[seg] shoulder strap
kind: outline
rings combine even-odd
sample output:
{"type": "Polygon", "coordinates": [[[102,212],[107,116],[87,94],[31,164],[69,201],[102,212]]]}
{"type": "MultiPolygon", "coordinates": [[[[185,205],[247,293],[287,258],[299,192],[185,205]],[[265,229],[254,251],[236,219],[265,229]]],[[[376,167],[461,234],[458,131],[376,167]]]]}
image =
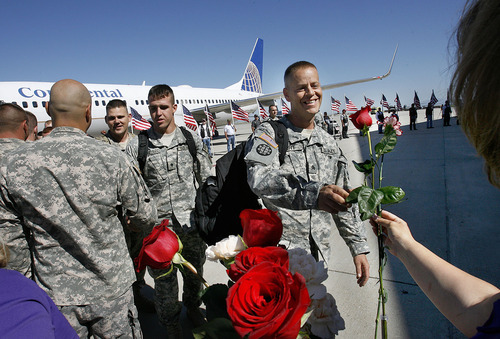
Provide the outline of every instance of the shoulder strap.
{"type": "Polygon", "coordinates": [[[139,165],[140,170],[142,175],[144,175],[144,170],[147,158],[148,152],[148,145],[149,139],[147,134],[147,130],[144,130],[139,133],[138,138],[138,154],[137,158],[139,165]]]}
{"type": "Polygon", "coordinates": [[[197,159],[197,152],[196,147],[193,136],[185,127],[179,126],[179,127],[185,138],[188,146],[189,151],[193,159],[193,160],[197,159]]]}
{"type": "Polygon", "coordinates": [[[279,121],[268,120],[268,121],[271,125],[273,128],[275,135],[275,140],[278,145],[280,166],[284,163],[284,159],[287,151],[289,139],[287,129],[285,125],[282,122],[278,120],[279,121]]]}

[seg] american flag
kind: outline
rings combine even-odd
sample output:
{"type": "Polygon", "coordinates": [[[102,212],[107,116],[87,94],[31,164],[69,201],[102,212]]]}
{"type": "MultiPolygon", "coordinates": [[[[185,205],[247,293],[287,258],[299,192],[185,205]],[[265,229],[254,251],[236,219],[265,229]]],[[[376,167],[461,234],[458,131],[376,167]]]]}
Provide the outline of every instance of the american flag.
{"type": "Polygon", "coordinates": [[[371,106],[373,105],[375,101],[371,99],[366,97],[365,95],[364,98],[366,105],[371,106]]]}
{"type": "Polygon", "coordinates": [[[385,96],[385,95],[382,94],[382,99],[380,103],[382,105],[388,109],[389,109],[389,105],[385,96]]]}
{"type": "Polygon", "coordinates": [[[417,109],[421,109],[421,106],[419,98],[416,92],[417,91],[413,91],[415,92],[414,97],[414,102],[415,106],[417,109]]]}
{"type": "Polygon", "coordinates": [[[434,106],[438,101],[438,99],[436,97],[434,93],[434,89],[432,92],[432,94],[430,100],[431,105],[434,106]]]}
{"type": "Polygon", "coordinates": [[[351,111],[355,112],[359,110],[358,109],[352,102],[352,101],[345,96],[346,110],[347,111],[351,111]]]}
{"type": "Polygon", "coordinates": [[[403,110],[402,109],[402,106],[398,95],[396,92],[396,96],[395,100],[398,112],[399,111],[403,110]]]}
{"type": "Polygon", "coordinates": [[[267,112],[264,108],[259,100],[257,100],[259,107],[259,113],[261,117],[263,120],[268,118],[269,116],[267,112]]]}
{"type": "Polygon", "coordinates": [[[132,127],[137,130],[148,130],[151,126],[151,124],[145,119],[132,107],[130,107],[130,109],[132,117],[132,127]]]}
{"type": "Polygon", "coordinates": [[[286,104],[284,100],[282,99],[284,98],[281,98],[282,114],[282,115],[286,115],[289,114],[290,109],[289,108],[286,104]]]}
{"type": "Polygon", "coordinates": [[[212,114],[209,110],[208,104],[205,105],[204,113],[206,114],[208,122],[209,122],[210,129],[212,133],[217,129],[217,127],[214,118],[212,114]]]}
{"type": "Polygon", "coordinates": [[[244,121],[249,122],[249,118],[248,113],[232,101],[231,102],[231,107],[232,117],[235,119],[244,121]]]}
{"type": "Polygon", "coordinates": [[[339,113],[339,108],[340,110],[341,103],[340,101],[335,99],[332,96],[331,99],[331,108],[333,112],[335,112],[339,113]]]}
{"type": "Polygon", "coordinates": [[[182,104],[183,112],[184,122],[187,128],[192,129],[190,130],[196,131],[197,129],[197,123],[190,111],[183,105],[182,104]]]}

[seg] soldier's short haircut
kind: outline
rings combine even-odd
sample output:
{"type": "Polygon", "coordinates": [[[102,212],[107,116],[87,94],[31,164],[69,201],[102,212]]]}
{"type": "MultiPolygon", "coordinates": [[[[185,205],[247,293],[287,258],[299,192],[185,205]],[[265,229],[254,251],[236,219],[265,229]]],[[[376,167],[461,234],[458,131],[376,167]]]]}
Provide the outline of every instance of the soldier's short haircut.
{"type": "Polygon", "coordinates": [[[299,61],[290,65],[286,70],[284,75],[284,79],[285,85],[287,80],[290,76],[291,74],[296,72],[297,70],[305,68],[312,68],[317,69],[315,65],[310,62],[306,61],[299,61]]]}
{"type": "Polygon", "coordinates": [[[276,107],[277,109],[277,105],[273,104],[268,107],[269,111],[271,110],[271,107],[276,107]]]}
{"type": "Polygon", "coordinates": [[[37,125],[38,123],[36,116],[32,113],[28,111],[25,111],[25,112],[27,116],[28,129],[30,132],[31,133],[37,125]]]}
{"type": "Polygon", "coordinates": [[[156,85],[151,88],[148,94],[148,99],[150,102],[152,101],[161,99],[165,97],[171,97],[172,103],[175,103],[175,99],[173,91],[170,86],[169,86],[165,84],[158,84],[160,85],[156,85]]]}
{"type": "Polygon", "coordinates": [[[127,109],[126,103],[124,100],[118,99],[112,99],[114,100],[109,101],[106,106],[106,115],[107,115],[110,109],[118,108],[123,107],[126,109],[127,109]]]}
{"type": "Polygon", "coordinates": [[[19,106],[15,104],[9,103],[0,104],[0,132],[4,132],[9,131],[18,127],[25,121],[27,121],[28,118],[25,111],[19,106]]]}

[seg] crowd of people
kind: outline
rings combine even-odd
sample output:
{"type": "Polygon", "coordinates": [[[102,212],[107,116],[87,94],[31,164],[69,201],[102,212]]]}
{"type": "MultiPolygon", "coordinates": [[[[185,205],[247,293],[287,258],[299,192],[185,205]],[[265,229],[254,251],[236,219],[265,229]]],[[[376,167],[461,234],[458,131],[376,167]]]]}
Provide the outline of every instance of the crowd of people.
{"type": "MultiPolygon", "coordinates": [[[[47,110],[52,124],[45,137],[38,138],[36,117],[13,103],[0,104],[0,317],[0,335],[28,337],[113,337],[142,338],[137,307],[145,272],[135,272],[132,259],[138,254],[145,236],[165,219],[184,244],[183,256],[203,275],[206,245],[198,234],[193,211],[197,189],[210,175],[212,165],[211,132],[204,120],[198,133],[175,124],[174,114],[178,107],[172,89],[164,84],[153,86],[147,96],[153,126],[137,136],[127,130],[131,116],[122,100],[111,100],[106,107],[107,132],[98,138],[89,137],[86,133],[92,121],[91,98],[88,90],[77,80],[63,79],[52,85],[47,110]]],[[[272,125],[255,117],[245,156],[249,185],[267,208],[278,211],[284,226],[282,243],[289,248],[299,247],[307,250],[318,260],[329,260],[332,225],[336,225],[352,256],[358,285],[363,287],[369,279],[367,236],[356,205],[346,203],[350,188],[346,159],[335,140],[315,119],[321,107],[322,93],[317,67],[308,61],[298,61],[285,70],[283,95],[291,104],[290,113],[277,122],[285,126],[288,134],[287,156],[281,162],[272,125]]],[[[499,73],[496,58],[500,46],[498,39],[500,6],[495,0],[476,0],[469,5],[458,29],[458,61],[451,89],[457,104],[456,108],[464,131],[485,161],[489,180],[500,189],[499,137],[500,119],[495,113],[497,94],[500,88],[491,75],[499,73]],[[475,39],[486,30],[488,39],[475,39]]],[[[444,315],[467,336],[499,334],[500,292],[498,288],[464,272],[436,256],[413,238],[407,224],[400,218],[386,211],[370,220],[374,227],[382,226],[389,250],[402,261],[416,282],[444,315]]],[[[190,272],[182,272],[183,284],[182,302],[178,300],[177,272],[165,275],[166,270],[150,269],[149,274],[155,278],[154,310],[170,338],[183,338],[183,330],[179,321],[182,305],[187,308],[187,317],[195,327],[207,321],[200,309],[201,281],[190,272]]],[[[228,150],[234,148],[235,127],[229,120],[224,129],[228,150]]],[[[449,124],[449,102],[443,108],[445,126],[449,124]]],[[[276,119],[277,107],[269,106],[272,121],[276,119]]],[[[342,137],[347,137],[344,122],[341,117],[342,137]]],[[[410,116],[414,128],[414,111],[412,106],[410,116]]]]}

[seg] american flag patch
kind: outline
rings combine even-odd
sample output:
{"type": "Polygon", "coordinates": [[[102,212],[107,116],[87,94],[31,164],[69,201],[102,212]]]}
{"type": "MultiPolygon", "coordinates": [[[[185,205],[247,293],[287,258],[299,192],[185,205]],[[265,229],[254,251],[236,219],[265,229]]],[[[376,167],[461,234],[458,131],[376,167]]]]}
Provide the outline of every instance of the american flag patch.
{"type": "Polygon", "coordinates": [[[276,148],[278,147],[278,145],[274,140],[274,139],[265,133],[264,133],[260,135],[259,138],[269,144],[271,147],[276,148]]]}

